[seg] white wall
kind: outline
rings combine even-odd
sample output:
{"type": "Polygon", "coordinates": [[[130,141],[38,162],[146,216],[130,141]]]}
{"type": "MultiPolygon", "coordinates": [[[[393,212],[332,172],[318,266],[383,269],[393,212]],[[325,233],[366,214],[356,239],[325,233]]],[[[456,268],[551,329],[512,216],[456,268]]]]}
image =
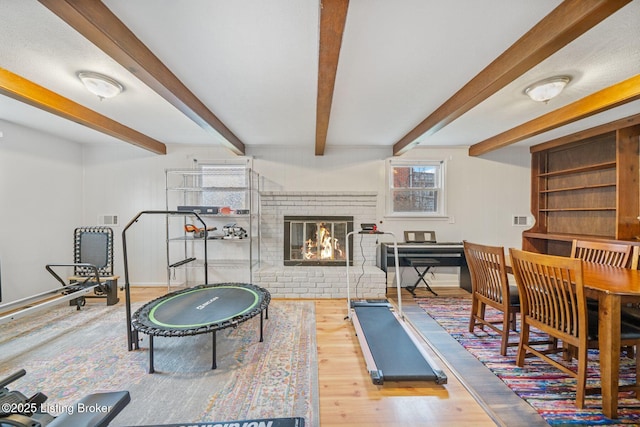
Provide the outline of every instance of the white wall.
{"type": "MultiPolygon", "coordinates": [[[[165,210],[165,169],[170,168],[192,168],[194,159],[201,160],[235,158],[228,150],[222,148],[188,147],[174,145],[168,147],[168,155],[156,155],[132,146],[112,147],[89,147],[85,149],[84,157],[85,173],[85,192],[84,221],[89,225],[94,224],[100,214],[117,214],[121,225],[114,227],[114,245],[115,273],[121,276],[120,284],[124,283],[122,232],[130,221],[142,211],[165,210]]],[[[167,284],[166,259],[166,232],[164,215],[145,214],[127,230],[126,238],[130,280],[131,284],[163,285],[167,284]]]]}
{"type": "Polygon", "coordinates": [[[82,167],[82,148],[77,144],[0,120],[0,129],[4,135],[0,138],[0,257],[2,288],[2,302],[8,302],[61,286],[45,269],[45,264],[73,262],[73,230],[82,223],[83,180],[82,167]]]}
{"type": "MultiPolygon", "coordinates": [[[[165,168],[191,168],[195,159],[201,161],[236,158],[225,149],[199,146],[168,145],[168,155],[155,155],[132,146],[85,146],[81,148],[76,144],[10,124],[2,123],[4,137],[0,139],[0,260],[2,264],[3,300],[7,301],[53,285],[43,267],[47,262],[72,259],[72,234],[75,226],[95,225],[99,214],[118,214],[121,225],[114,228],[116,273],[124,274],[121,235],[124,226],[141,210],[165,209],[165,168]]],[[[379,226],[400,236],[405,229],[431,229],[437,232],[439,240],[459,241],[463,239],[519,247],[523,228],[511,226],[511,215],[529,215],[530,184],[529,155],[527,148],[506,148],[480,158],[469,158],[466,148],[415,148],[401,158],[442,159],[447,160],[448,214],[456,220],[452,225],[447,220],[397,219],[386,217],[384,204],[385,182],[385,160],[392,155],[390,148],[336,148],[329,146],[324,156],[315,156],[312,147],[301,149],[273,146],[247,148],[247,155],[254,158],[254,169],[264,178],[266,191],[375,191],[379,193],[379,226]]],[[[131,283],[166,284],[164,224],[160,217],[146,216],[128,230],[127,237],[131,283]]]]}
{"type": "Polygon", "coordinates": [[[266,179],[265,191],[306,191],[310,190],[325,191],[378,191],[384,178],[384,159],[392,155],[391,148],[352,148],[336,149],[328,146],[324,156],[315,156],[313,147],[298,148],[284,147],[252,147],[247,154],[254,158],[254,169],[266,179]]]}
{"type": "Polygon", "coordinates": [[[523,230],[530,227],[512,227],[512,215],[523,215],[531,217],[530,206],[530,154],[528,148],[518,147],[507,147],[479,158],[468,156],[467,148],[445,149],[432,149],[420,148],[409,151],[403,158],[415,159],[444,159],[447,163],[447,213],[450,219],[438,220],[428,220],[414,219],[408,220],[386,218],[386,227],[401,235],[402,231],[413,228],[435,230],[439,241],[459,241],[466,240],[495,245],[521,247],[521,236],[523,230]]]}
{"type": "Polygon", "coordinates": [[[401,241],[405,230],[435,230],[439,241],[458,241],[467,240],[499,245],[520,247],[523,228],[511,226],[512,215],[530,215],[530,156],[528,148],[508,147],[480,158],[468,156],[468,148],[415,148],[400,158],[404,159],[445,160],[447,164],[447,213],[450,218],[440,219],[408,218],[394,218],[385,216],[385,193],[386,189],[385,160],[392,156],[391,149],[354,148],[338,150],[329,148],[324,156],[313,156],[312,149],[268,148],[252,148],[255,169],[267,179],[268,190],[302,191],[306,190],[329,191],[377,191],[379,195],[379,228],[395,233],[401,241]]]}
{"type": "MultiPolygon", "coordinates": [[[[414,148],[400,158],[405,159],[440,160],[446,161],[447,201],[447,218],[427,219],[417,217],[409,218],[386,217],[386,160],[393,156],[390,148],[367,148],[327,149],[325,155],[320,157],[313,156],[311,149],[293,149],[286,147],[267,147],[251,149],[255,169],[268,180],[266,190],[301,191],[374,191],[378,193],[378,225],[381,230],[393,232],[399,241],[403,241],[403,231],[408,230],[435,230],[439,242],[458,242],[466,240],[489,244],[520,248],[522,231],[530,227],[512,226],[512,215],[530,216],[530,156],[528,148],[508,147],[481,157],[468,157],[468,148],[414,148]]],[[[432,280],[433,285],[458,286],[458,268],[437,268],[432,280]]],[[[412,269],[402,269],[402,283],[413,283],[417,278],[412,269]]],[[[392,241],[391,236],[381,236],[380,241],[392,241]]]]}

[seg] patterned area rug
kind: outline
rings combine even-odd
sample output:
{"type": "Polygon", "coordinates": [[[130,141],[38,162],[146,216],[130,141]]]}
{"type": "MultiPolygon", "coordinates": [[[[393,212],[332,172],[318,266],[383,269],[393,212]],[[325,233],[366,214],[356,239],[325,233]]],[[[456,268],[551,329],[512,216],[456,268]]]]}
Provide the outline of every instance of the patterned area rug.
{"type": "Polygon", "coordinates": [[[155,374],[148,374],[148,344],[145,336],[137,351],[127,351],[124,307],[109,307],[92,304],[80,311],[64,306],[0,326],[0,379],[23,367],[28,374],[9,386],[29,396],[39,390],[46,394],[53,409],[67,407],[87,394],[102,391],[129,390],[132,401],[112,422],[112,426],[199,422],[221,420],[287,417],[304,417],[307,426],[318,426],[318,390],[314,303],[309,301],[272,301],[264,328],[264,342],[259,342],[259,316],[234,328],[217,332],[217,370],[211,370],[212,356],[212,339],[210,334],[178,338],[155,338],[155,374]]]}
{"type": "MultiPolygon", "coordinates": [[[[500,356],[500,336],[487,327],[484,332],[477,328],[473,334],[468,332],[469,315],[471,310],[471,300],[467,298],[425,298],[416,300],[417,304],[438,323],[468,351],[481,362],[519,396],[526,401],[551,425],[574,425],[585,426],[608,425],[640,425],[640,400],[632,397],[631,393],[621,393],[619,400],[619,419],[613,420],[606,418],[602,413],[601,395],[589,395],[585,400],[585,409],[577,409],[575,405],[576,381],[555,368],[535,357],[527,358],[523,368],[517,367],[515,363],[517,347],[509,347],[506,356],[500,356]]],[[[598,350],[589,350],[589,372],[588,387],[599,387],[598,350]]],[[[626,383],[633,383],[635,376],[634,360],[625,357],[621,362],[621,378],[626,383]]],[[[494,309],[487,308],[487,318],[502,318],[494,309]]],[[[511,341],[517,341],[517,334],[512,334],[511,341]]]]}

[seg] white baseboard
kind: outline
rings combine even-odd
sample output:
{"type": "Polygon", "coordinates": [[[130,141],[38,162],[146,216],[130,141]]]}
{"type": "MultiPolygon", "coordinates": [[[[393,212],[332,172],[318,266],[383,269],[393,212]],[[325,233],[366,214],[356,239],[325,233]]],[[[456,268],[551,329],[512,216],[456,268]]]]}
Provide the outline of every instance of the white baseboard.
{"type": "MultiPolygon", "coordinates": [[[[166,282],[139,282],[137,283],[131,283],[130,286],[133,287],[166,287],[168,286],[166,282]]],[[[183,287],[185,283],[172,283],[172,287],[183,287]]]]}

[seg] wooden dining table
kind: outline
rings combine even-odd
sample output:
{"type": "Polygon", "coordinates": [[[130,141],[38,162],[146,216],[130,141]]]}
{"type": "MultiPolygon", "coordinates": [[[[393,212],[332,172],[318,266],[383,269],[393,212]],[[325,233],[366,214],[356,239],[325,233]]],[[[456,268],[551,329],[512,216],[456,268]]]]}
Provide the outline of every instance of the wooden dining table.
{"type": "MultiPolygon", "coordinates": [[[[583,261],[583,280],[586,297],[599,300],[599,352],[601,380],[602,406],[603,414],[607,417],[613,419],[617,418],[618,405],[620,356],[621,324],[621,308],[624,303],[640,303],[640,270],[616,267],[583,261]]],[[[512,274],[511,262],[508,255],[505,260],[508,273],[512,274]]]]}
{"type": "Polygon", "coordinates": [[[599,301],[599,352],[600,364],[603,413],[607,418],[617,419],[618,405],[621,322],[621,308],[623,303],[640,303],[640,270],[621,268],[587,262],[583,262],[583,278],[586,296],[599,301]]]}

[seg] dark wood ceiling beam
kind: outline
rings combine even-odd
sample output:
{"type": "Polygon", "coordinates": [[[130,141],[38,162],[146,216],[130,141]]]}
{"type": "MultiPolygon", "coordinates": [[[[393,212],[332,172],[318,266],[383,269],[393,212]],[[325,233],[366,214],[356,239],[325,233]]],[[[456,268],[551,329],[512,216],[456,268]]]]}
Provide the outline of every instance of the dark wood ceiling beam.
{"type": "Polygon", "coordinates": [[[632,0],[566,0],[557,7],[443,104],[393,146],[393,155],[401,155],[417,144],[416,139],[424,135],[433,134],[458,118],[503,88],[525,72],[559,50],[630,2],[632,0]]]}
{"type": "Polygon", "coordinates": [[[102,2],[94,0],[38,0],[46,7],[94,44],[201,127],[215,135],[221,135],[227,148],[237,154],[245,154],[244,143],[190,91],[102,2]]]}
{"type": "Polygon", "coordinates": [[[317,97],[315,154],[319,156],[324,155],[332,103],[336,74],[349,1],[345,0],[322,0],[320,6],[320,31],[318,81],[317,97]]]}
{"type": "Polygon", "coordinates": [[[577,142],[593,137],[602,135],[609,132],[614,132],[622,128],[631,127],[636,125],[640,125],[640,114],[636,114],[631,116],[630,116],[574,133],[560,137],[534,145],[529,148],[530,153],[533,153],[548,150],[562,146],[570,143],[577,142]]]}
{"type": "Polygon", "coordinates": [[[142,148],[157,154],[166,154],[166,146],[160,142],[123,125],[115,121],[51,91],[5,69],[0,68],[0,93],[17,100],[98,131],[142,148]]]}
{"type": "Polygon", "coordinates": [[[640,74],[617,84],[604,89],[570,104],[541,116],[535,119],[471,146],[469,150],[469,156],[478,156],[550,130],[554,129],[621,105],[640,99],[640,74]]]}

